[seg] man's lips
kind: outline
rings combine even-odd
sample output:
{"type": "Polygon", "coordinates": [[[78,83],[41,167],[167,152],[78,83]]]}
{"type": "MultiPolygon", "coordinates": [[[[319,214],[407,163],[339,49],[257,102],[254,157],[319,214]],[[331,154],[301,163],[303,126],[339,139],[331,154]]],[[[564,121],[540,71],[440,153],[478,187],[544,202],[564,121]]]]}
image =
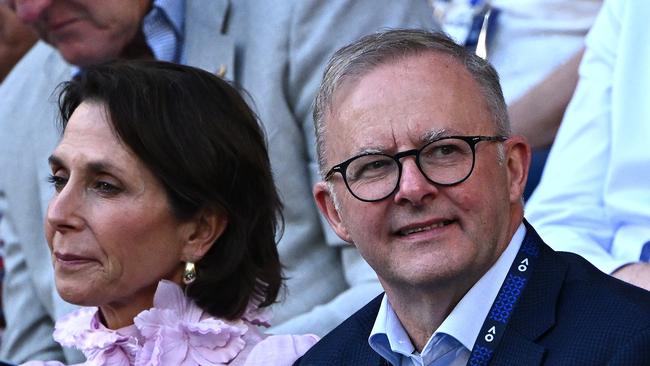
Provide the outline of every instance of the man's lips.
{"type": "Polygon", "coordinates": [[[438,219],[420,223],[406,225],[402,227],[395,231],[395,235],[402,236],[406,236],[422,232],[429,231],[442,228],[456,221],[455,220],[449,219],[438,219]]]}
{"type": "Polygon", "coordinates": [[[47,27],[47,28],[49,32],[55,32],[60,30],[67,26],[76,22],[77,22],[77,18],[70,18],[72,19],[68,19],[57,21],[52,21],[48,22],[47,27]]]}

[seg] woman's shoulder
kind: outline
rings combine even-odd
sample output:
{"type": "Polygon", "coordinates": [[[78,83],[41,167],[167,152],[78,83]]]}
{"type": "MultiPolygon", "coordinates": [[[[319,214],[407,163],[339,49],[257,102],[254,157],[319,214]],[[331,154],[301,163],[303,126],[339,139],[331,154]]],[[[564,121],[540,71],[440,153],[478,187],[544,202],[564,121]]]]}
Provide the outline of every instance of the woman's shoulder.
{"type": "Polygon", "coordinates": [[[319,339],[316,335],[308,334],[306,335],[272,335],[267,337],[258,343],[252,348],[245,361],[244,366],[259,366],[264,365],[285,366],[291,366],[294,362],[311,348],[319,339]]]}

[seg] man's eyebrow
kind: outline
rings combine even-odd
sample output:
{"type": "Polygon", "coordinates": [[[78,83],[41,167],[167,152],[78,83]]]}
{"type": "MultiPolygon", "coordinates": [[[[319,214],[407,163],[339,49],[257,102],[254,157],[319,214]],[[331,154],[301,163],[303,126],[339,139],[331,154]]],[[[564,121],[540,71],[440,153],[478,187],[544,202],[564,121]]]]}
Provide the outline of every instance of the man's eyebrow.
{"type": "Polygon", "coordinates": [[[364,146],[357,149],[355,149],[351,154],[351,156],[355,156],[367,154],[380,153],[386,153],[387,150],[388,149],[380,146],[364,146]]]}
{"type": "Polygon", "coordinates": [[[423,145],[438,139],[449,136],[457,135],[461,135],[460,132],[452,128],[444,128],[440,129],[432,130],[426,133],[421,137],[420,141],[423,145]]]}
{"type": "MultiPolygon", "coordinates": [[[[459,131],[452,128],[444,128],[438,129],[431,130],[425,133],[420,139],[420,143],[424,145],[435,140],[448,136],[461,135],[459,131]]],[[[356,156],[360,155],[376,153],[380,153],[384,154],[392,148],[384,146],[378,145],[372,146],[362,146],[358,148],[351,152],[350,156],[356,156]]]]}

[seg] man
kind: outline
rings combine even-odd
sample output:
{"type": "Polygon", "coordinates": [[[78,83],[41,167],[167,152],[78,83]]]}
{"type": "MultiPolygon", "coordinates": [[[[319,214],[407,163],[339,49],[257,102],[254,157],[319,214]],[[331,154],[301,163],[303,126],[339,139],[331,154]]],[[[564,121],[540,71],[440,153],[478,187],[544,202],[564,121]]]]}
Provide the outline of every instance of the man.
{"type": "Polygon", "coordinates": [[[330,62],[317,98],[314,114],[317,132],[319,160],[324,180],[313,187],[317,204],[337,234],[354,245],[377,273],[385,292],[325,337],[299,361],[300,365],[466,365],[592,365],[638,365],[650,363],[650,293],[606,276],[577,255],[552,252],[523,219],[522,195],[530,158],[530,148],[522,137],[510,136],[506,108],[494,68],[443,35],[411,30],[395,30],[368,36],[338,51],[330,62]]]}
{"type": "Polygon", "coordinates": [[[583,256],[603,271],[650,291],[650,154],[648,147],[650,136],[650,109],[647,100],[650,82],[650,73],[646,62],[650,57],[650,34],[626,30],[643,29],[650,14],[650,2],[620,1],[606,1],[586,41],[586,51],[580,67],[580,79],[551,152],[540,185],[527,205],[528,216],[552,247],[558,250],[575,252],[583,256]]]}
{"type": "Polygon", "coordinates": [[[52,190],[46,183],[48,157],[59,136],[54,129],[55,104],[47,99],[59,83],[69,78],[85,65],[117,58],[150,57],[187,64],[215,72],[243,86],[251,95],[252,103],[266,129],[274,175],[284,203],[285,230],[279,246],[288,279],[286,299],[274,309],[275,332],[306,332],[325,333],[381,291],[375,275],[354,250],[335,240],[326,242],[317,211],[310,196],[316,164],[310,165],[313,138],[310,107],[324,63],[331,52],[344,43],[379,28],[401,26],[432,27],[427,0],[400,2],[388,0],[291,0],[258,1],[200,0],[123,0],[115,1],[81,0],[13,0],[17,15],[35,26],[42,38],[54,47],[39,43],[8,77],[0,90],[0,191],[4,191],[7,207],[0,232],[6,243],[5,309],[8,323],[0,355],[18,363],[28,359],[64,359],[51,337],[53,322],[69,310],[54,291],[50,259],[43,237],[42,220],[52,190]]]}

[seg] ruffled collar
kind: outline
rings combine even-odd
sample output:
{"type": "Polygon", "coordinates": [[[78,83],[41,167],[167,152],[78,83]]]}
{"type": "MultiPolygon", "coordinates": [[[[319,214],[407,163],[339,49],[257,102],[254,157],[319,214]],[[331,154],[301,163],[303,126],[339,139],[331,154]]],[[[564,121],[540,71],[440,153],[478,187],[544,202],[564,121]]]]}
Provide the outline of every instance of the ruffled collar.
{"type": "Polygon", "coordinates": [[[210,316],[184,295],[182,289],[175,283],[163,280],[159,284],[154,297],[154,307],[138,314],[134,319],[134,325],[114,330],[106,328],[100,321],[98,307],[82,308],[57,321],[53,335],[54,339],[62,345],[79,349],[87,358],[85,365],[130,365],[143,366],[172,365],[226,365],[240,353],[246,345],[245,335],[248,331],[250,326],[267,324],[269,313],[260,311],[256,302],[252,301],[241,320],[227,321],[210,316]]]}

